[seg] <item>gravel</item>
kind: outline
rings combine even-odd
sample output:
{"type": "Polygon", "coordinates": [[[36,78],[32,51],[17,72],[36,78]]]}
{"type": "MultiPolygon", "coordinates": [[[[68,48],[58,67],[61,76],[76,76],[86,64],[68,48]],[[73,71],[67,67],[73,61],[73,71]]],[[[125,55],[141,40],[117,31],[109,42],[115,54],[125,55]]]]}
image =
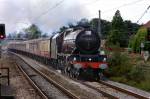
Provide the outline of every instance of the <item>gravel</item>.
{"type": "Polygon", "coordinates": [[[69,78],[65,77],[59,73],[57,72],[53,69],[51,71],[51,68],[48,68],[43,65],[42,65],[39,63],[26,57],[21,56],[22,58],[32,66],[38,69],[42,72],[44,73],[57,82],[63,86],[70,91],[78,96],[80,97],[78,98],[85,99],[107,99],[107,97],[105,97],[100,93],[92,89],[87,87],[88,86],[83,85],[78,82],[76,82],[72,80],[69,78]]]}
{"type": "Polygon", "coordinates": [[[38,94],[28,82],[26,79],[14,63],[14,59],[13,61],[12,58],[11,58],[5,53],[3,53],[2,58],[0,60],[0,64],[4,64],[2,65],[0,65],[0,67],[5,67],[9,68],[10,72],[10,86],[13,90],[13,94],[15,98],[16,99],[42,99],[38,94]]]}
{"type": "Polygon", "coordinates": [[[50,83],[44,78],[33,70],[33,69],[26,64],[21,60],[17,58],[16,60],[17,64],[21,65],[23,69],[24,71],[25,69],[25,71],[30,77],[34,82],[42,91],[43,92],[46,94],[49,99],[69,99],[68,96],[67,96],[62,92],[50,83]]]}
{"type": "Polygon", "coordinates": [[[59,91],[61,90],[55,89],[57,88],[48,82],[43,78],[39,76],[34,76],[36,77],[32,77],[32,80],[37,84],[38,84],[39,87],[43,89],[41,90],[46,93],[47,96],[51,99],[68,99],[68,97],[63,94],[61,94],[63,93],[59,91]]]}

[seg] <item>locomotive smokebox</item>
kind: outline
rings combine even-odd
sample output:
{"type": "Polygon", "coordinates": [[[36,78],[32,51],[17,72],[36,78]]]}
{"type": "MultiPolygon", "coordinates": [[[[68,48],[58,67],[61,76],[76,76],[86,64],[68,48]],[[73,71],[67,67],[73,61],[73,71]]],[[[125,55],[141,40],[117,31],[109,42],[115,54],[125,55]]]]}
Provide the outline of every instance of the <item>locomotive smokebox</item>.
{"type": "Polygon", "coordinates": [[[80,32],[76,38],[75,43],[76,46],[78,50],[79,50],[84,53],[92,53],[97,52],[100,46],[100,39],[98,35],[94,32],[89,30],[85,30],[81,32],[80,32]]]}

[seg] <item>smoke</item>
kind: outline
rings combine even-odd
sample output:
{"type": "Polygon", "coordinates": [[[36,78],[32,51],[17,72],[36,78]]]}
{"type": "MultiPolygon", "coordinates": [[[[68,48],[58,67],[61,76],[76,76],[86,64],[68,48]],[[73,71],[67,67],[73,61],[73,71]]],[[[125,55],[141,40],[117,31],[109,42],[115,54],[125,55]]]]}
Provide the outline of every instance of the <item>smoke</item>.
{"type": "Polygon", "coordinates": [[[80,6],[80,2],[77,0],[65,0],[62,2],[56,7],[56,4],[62,0],[0,0],[0,23],[5,23],[6,25],[6,31],[7,33],[11,33],[14,31],[19,31],[23,28],[27,27],[33,23],[39,26],[41,30],[45,33],[49,33],[49,34],[54,31],[57,31],[61,26],[66,25],[70,22],[74,23],[82,18],[84,18],[86,15],[88,11],[87,12],[86,7],[82,7],[80,6]]]}
{"type": "MultiPolygon", "coordinates": [[[[129,20],[133,20],[131,21],[136,22],[150,3],[149,0],[142,0],[139,2],[130,4],[130,2],[136,1],[138,0],[0,0],[0,23],[5,23],[6,25],[6,34],[11,33],[15,31],[19,31],[31,25],[31,24],[35,24],[39,26],[41,30],[45,33],[51,33],[58,30],[61,26],[66,25],[69,23],[74,23],[78,21],[82,18],[89,18],[98,17],[98,10],[100,9],[102,12],[102,18],[111,21],[114,14],[117,9],[119,9],[124,20],[128,19],[129,20]],[[123,5],[123,7],[119,6],[123,5]],[[114,8],[116,9],[111,9],[114,8]]],[[[149,19],[150,11],[150,9],[141,20],[140,23],[146,23],[149,19]]]]}

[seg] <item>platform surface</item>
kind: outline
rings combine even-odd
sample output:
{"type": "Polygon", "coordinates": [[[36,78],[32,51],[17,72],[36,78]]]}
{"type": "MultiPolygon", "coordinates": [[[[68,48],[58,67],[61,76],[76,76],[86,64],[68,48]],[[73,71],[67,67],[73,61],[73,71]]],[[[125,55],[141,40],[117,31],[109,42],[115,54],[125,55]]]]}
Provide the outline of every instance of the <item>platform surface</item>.
{"type": "Polygon", "coordinates": [[[13,92],[12,88],[9,86],[4,85],[0,85],[0,99],[14,99],[13,92]]]}

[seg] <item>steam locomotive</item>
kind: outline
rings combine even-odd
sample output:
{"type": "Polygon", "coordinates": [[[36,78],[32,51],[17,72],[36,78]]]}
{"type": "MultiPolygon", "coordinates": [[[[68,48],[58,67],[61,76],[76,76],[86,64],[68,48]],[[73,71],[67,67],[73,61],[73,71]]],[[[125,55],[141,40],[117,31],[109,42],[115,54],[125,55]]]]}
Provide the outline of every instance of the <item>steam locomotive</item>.
{"type": "Polygon", "coordinates": [[[95,79],[99,79],[104,70],[108,67],[106,60],[107,59],[106,55],[101,55],[100,52],[100,41],[101,41],[97,33],[96,33],[89,29],[85,28],[75,28],[73,29],[67,29],[66,31],[54,35],[49,38],[44,39],[44,38],[25,41],[23,41],[11,42],[8,47],[9,50],[19,54],[25,55],[34,59],[50,65],[57,69],[58,69],[72,77],[78,78],[84,75],[86,75],[86,77],[91,77],[95,79]]]}

